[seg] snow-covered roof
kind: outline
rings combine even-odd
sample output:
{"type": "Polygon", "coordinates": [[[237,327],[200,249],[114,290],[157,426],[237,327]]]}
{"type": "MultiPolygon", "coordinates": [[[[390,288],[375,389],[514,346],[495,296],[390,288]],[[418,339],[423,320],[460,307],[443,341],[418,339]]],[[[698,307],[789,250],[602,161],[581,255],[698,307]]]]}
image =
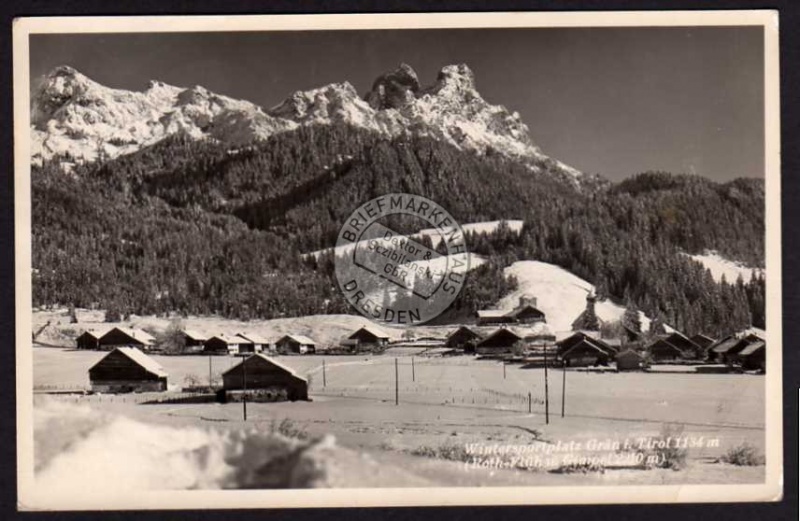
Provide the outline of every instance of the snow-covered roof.
{"type": "Polygon", "coordinates": [[[302,345],[316,345],[316,342],[308,337],[303,335],[292,334],[288,334],[283,337],[285,338],[289,338],[302,345]]]}
{"type": "Polygon", "coordinates": [[[449,333],[446,338],[449,339],[455,335],[463,331],[465,331],[471,333],[471,334],[477,336],[475,337],[480,336],[476,331],[469,327],[464,325],[461,325],[461,326],[449,333]]]}
{"type": "Polygon", "coordinates": [[[718,353],[725,353],[731,349],[740,342],[740,339],[734,336],[723,340],[719,342],[711,347],[711,351],[718,353]]]}
{"type": "Polygon", "coordinates": [[[501,334],[510,334],[517,337],[522,341],[523,337],[516,333],[513,329],[509,328],[505,328],[501,327],[483,339],[478,345],[480,346],[485,343],[489,341],[495,337],[501,334]]]}
{"type": "Polygon", "coordinates": [[[357,334],[358,332],[363,330],[368,332],[378,338],[384,339],[388,339],[389,335],[381,331],[376,328],[369,325],[365,325],[348,337],[351,338],[357,334]]]}
{"type": "Polygon", "coordinates": [[[118,326],[109,331],[116,329],[122,332],[140,342],[145,345],[151,345],[155,342],[155,338],[151,335],[141,329],[118,326]]]}
{"type": "Polygon", "coordinates": [[[141,351],[137,348],[131,347],[118,347],[95,364],[92,368],[93,368],[102,363],[105,359],[116,351],[118,351],[126,356],[140,366],[149,372],[159,377],[167,377],[168,375],[161,365],[141,351]]]}
{"type": "Polygon", "coordinates": [[[739,356],[747,356],[755,352],[760,349],[765,348],[766,343],[762,340],[760,340],[750,344],[742,350],[739,354],[739,356]]]}
{"type": "Polygon", "coordinates": [[[505,317],[513,311],[506,310],[494,309],[487,309],[485,310],[478,310],[477,313],[478,317],[483,318],[500,318],[505,317]]]}
{"type": "Polygon", "coordinates": [[[223,375],[233,371],[246,362],[254,357],[258,357],[282,369],[297,378],[307,382],[307,379],[297,374],[295,370],[281,363],[275,359],[266,355],[262,353],[256,353],[246,357],[239,363],[230,368],[223,373],[223,375]]]}
{"type": "Polygon", "coordinates": [[[563,358],[567,356],[570,352],[578,347],[578,346],[585,345],[602,354],[607,355],[611,354],[608,350],[604,349],[590,338],[587,337],[576,343],[568,348],[560,354],[560,357],[563,358]]]}
{"type": "Polygon", "coordinates": [[[220,333],[212,336],[207,339],[208,340],[215,338],[223,341],[228,344],[235,344],[242,343],[242,338],[237,335],[231,335],[224,333],[220,333]]]}
{"type": "Polygon", "coordinates": [[[242,337],[252,343],[257,344],[263,344],[267,345],[271,342],[257,333],[247,332],[249,333],[240,333],[236,336],[242,337]]]}
{"type": "Polygon", "coordinates": [[[91,328],[84,331],[80,336],[89,335],[96,339],[102,338],[101,337],[111,330],[109,328],[95,329],[91,328]]]}
{"type": "Polygon", "coordinates": [[[208,336],[207,335],[196,330],[186,328],[181,331],[186,335],[186,336],[194,340],[199,341],[203,341],[207,340],[208,336]]]}

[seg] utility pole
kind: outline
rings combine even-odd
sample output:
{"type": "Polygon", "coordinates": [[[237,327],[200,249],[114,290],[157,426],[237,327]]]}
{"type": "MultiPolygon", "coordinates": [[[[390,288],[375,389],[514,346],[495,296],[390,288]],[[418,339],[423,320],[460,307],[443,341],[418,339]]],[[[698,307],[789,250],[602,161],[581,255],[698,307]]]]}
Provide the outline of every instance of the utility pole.
{"type": "Polygon", "coordinates": [[[247,421],[247,409],[246,405],[247,401],[247,392],[246,369],[246,364],[247,356],[245,355],[242,362],[243,380],[243,393],[242,397],[243,409],[243,421],[247,421]]]}
{"type": "Polygon", "coordinates": [[[565,407],[566,385],[566,366],[564,363],[562,366],[562,398],[561,417],[564,418],[565,416],[565,407]]]}
{"type": "Polygon", "coordinates": [[[503,378],[505,381],[506,377],[506,365],[505,361],[502,362],[503,368],[503,378]]]}
{"type": "Polygon", "coordinates": [[[412,382],[415,382],[415,361],[413,355],[412,358],[412,382]]]}
{"type": "Polygon", "coordinates": [[[210,354],[209,357],[209,388],[211,388],[213,384],[212,377],[212,358],[210,354]]]}
{"type": "Polygon", "coordinates": [[[399,406],[399,377],[398,360],[399,359],[395,358],[395,404],[399,406]]]}
{"type": "Polygon", "coordinates": [[[548,377],[548,369],[547,348],[547,344],[545,341],[544,346],[544,368],[545,390],[545,406],[546,420],[546,424],[549,424],[549,400],[548,377]]]}
{"type": "Polygon", "coordinates": [[[325,361],[323,358],[322,364],[323,384],[323,388],[326,387],[326,370],[325,361]]]}
{"type": "Polygon", "coordinates": [[[531,392],[528,392],[528,412],[531,413],[532,411],[532,399],[531,392]]]}

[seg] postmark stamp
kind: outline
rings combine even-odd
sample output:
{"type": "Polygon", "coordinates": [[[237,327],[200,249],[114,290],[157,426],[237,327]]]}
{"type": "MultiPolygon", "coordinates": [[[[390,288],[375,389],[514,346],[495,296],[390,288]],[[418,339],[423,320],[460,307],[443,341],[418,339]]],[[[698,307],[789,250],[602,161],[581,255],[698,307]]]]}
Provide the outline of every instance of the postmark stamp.
{"type": "Polygon", "coordinates": [[[408,325],[428,322],[443,313],[454,301],[463,287],[470,260],[463,229],[448,211],[432,200],[418,195],[403,193],[393,193],[377,197],[361,205],[348,216],[337,237],[335,271],[339,285],[347,301],[361,313],[369,318],[387,325],[408,325]],[[412,233],[401,233],[387,224],[393,218],[403,219],[407,222],[425,223],[425,229],[412,233]]]}

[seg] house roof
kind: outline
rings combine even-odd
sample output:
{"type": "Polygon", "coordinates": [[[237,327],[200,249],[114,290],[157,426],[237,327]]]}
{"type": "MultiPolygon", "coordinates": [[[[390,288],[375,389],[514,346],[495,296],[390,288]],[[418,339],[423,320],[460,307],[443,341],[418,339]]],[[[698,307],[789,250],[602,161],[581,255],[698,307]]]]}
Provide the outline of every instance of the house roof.
{"type": "Polygon", "coordinates": [[[109,356],[114,352],[119,351],[144,369],[153,374],[160,377],[167,377],[168,375],[164,369],[155,361],[137,348],[129,347],[117,347],[90,368],[90,370],[100,364],[109,356]]]}
{"type": "Polygon", "coordinates": [[[606,352],[610,354],[616,352],[616,349],[600,338],[599,332],[587,331],[577,331],[570,336],[556,343],[557,345],[563,349],[562,354],[564,354],[582,341],[586,341],[606,352]]]}
{"type": "Polygon", "coordinates": [[[88,329],[83,332],[79,337],[81,336],[88,335],[92,337],[93,338],[98,339],[100,338],[107,333],[111,329],[104,329],[100,330],[88,329]]]}
{"type": "Polygon", "coordinates": [[[748,356],[754,353],[760,349],[764,349],[766,344],[764,340],[759,340],[750,344],[742,350],[739,354],[740,357],[748,356]]]}
{"type": "Polygon", "coordinates": [[[140,342],[145,345],[151,345],[155,342],[155,338],[151,335],[141,329],[118,326],[113,328],[106,333],[107,334],[115,330],[115,329],[122,332],[132,338],[140,342]]]}
{"type": "Polygon", "coordinates": [[[693,349],[695,350],[700,349],[700,346],[683,334],[678,331],[674,331],[668,335],[665,340],[682,350],[689,349],[693,349]]]}
{"type": "Polygon", "coordinates": [[[308,337],[303,335],[291,334],[287,334],[282,338],[289,338],[302,345],[316,345],[316,342],[308,337]]]}
{"type": "Polygon", "coordinates": [[[684,350],[670,342],[664,338],[659,338],[650,344],[646,349],[651,349],[657,345],[663,345],[667,347],[671,348],[680,353],[684,355],[684,350]]]}
{"type": "Polygon", "coordinates": [[[262,353],[256,353],[246,357],[240,362],[222,373],[224,375],[233,371],[249,360],[255,357],[258,357],[280,368],[289,373],[295,377],[307,382],[307,379],[297,374],[295,370],[279,362],[275,359],[271,357],[267,356],[262,353]]]}
{"type": "Polygon", "coordinates": [[[215,338],[223,341],[228,344],[236,344],[240,343],[243,339],[237,335],[229,335],[225,333],[220,333],[211,336],[206,340],[210,340],[215,338]]]}
{"type": "Polygon", "coordinates": [[[622,351],[616,355],[616,358],[634,356],[640,359],[644,359],[644,356],[640,353],[632,349],[629,348],[622,351]]]}
{"type": "Polygon", "coordinates": [[[369,325],[365,325],[360,328],[347,338],[352,338],[359,332],[363,330],[368,332],[374,336],[381,339],[388,339],[389,335],[369,325]]]}
{"type": "Polygon", "coordinates": [[[694,343],[704,348],[706,348],[714,343],[715,341],[714,339],[703,334],[696,334],[689,339],[694,342],[694,343]]]}
{"type": "Polygon", "coordinates": [[[450,333],[447,337],[447,339],[451,339],[456,335],[463,332],[467,332],[476,338],[480,338],[481,335],[475,331],[466,326],[461,326],[450,333]]]}
{"type": "Polygon", "coordinates": [[[529,309],[532,309],[542,314],[545,313],[535,306],[531,304],[526,304],[517,307],[510,311],[506,313],[507,316],[516,317],[521,313],[529,309]]]}
{"type": "Polygon", "coordinates": [[[609,350],[605,349],[599,345],[589,337],[585,337],[580,340],[569,347],[566,350],[560,354],[561,358],[565,358],[569,353],[577,348],[582,345],[585,345],[600,353],[608,356],[612,354],[609,350]]]}
{"type": "Polygon", "coordinates": [[[270,344],[269,340],[266,339],[257,333],[247,332],[249,333],[239,333],[237,336],[245,339],[252,343],[257,344],[270,344]]]}
{"type": "Polygon", "coordinates": [[[735,337],[730,337],[730,338],[723,340],[719,342],[710,349],[716,353],[725,353],[730,350],[737,345],[741,340],[735,337]]]}
{"type": "Polygon", "coordinates": [[[208,335],[201,333],[197,330],[185,328],[182,331],[186,336],[194,340],[199,341],[204,341],[208,339],[208,335]]]}
{"type": "Polygon", "coordinates": [[[254,344],[254,342],[241,334],[236,334],[231,337],[233,338],[235,343],[244,344],[254,344]]]}
{"type": "Polygon", "coordinates": [[[507,310],[489,309],[481,310],[477,311],[478,317],[483,318],[500,318],[508,316],[510,312],[507,310]]]}
{"type": "Polygon", "coordinates": [[[499,328],[485,338],[481,340],[478,345],[479,347],[493,339],[499,335],[504,334],[509,334],[517,337],[517,341],[523,339],[523,337],[519,336],[516,332],[509,328],[499,328]]]}

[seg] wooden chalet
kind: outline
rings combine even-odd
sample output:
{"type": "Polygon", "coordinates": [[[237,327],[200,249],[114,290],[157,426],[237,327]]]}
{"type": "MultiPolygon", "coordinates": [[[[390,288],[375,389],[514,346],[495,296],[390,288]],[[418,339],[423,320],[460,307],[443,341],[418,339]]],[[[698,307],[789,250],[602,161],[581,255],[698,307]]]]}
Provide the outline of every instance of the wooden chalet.
{"type": "MultiPolygon", "coordinates": [[[[249,352],[259,352],[268,351],[270,347],[270,343],[267,339],[256,333],[246,332],[248,333],[240,333],[236,336],[241,338],[246,342],[247,350],[252,346],[253,351],[246,351],[249,352]]],[[[240,352],[246,352],[241,350],[240,350],[240,352]]]]}
{"type": "Polygon", "coordinates": [[[524,324],[530,324],[547,321],[544,313],[536,307],[536,297],[524,296],[519,297],[519,304],[513,310],[503,310],[495,309],[479,310],[477,313],[477,325],[483,325],[524,324]]]}
{"type": "Polygon", "coordinates": [[[155,343],[155,338],[141,329],[122,327],[114,327],[102,336],[99,340],[100,349],[110,350],[119,347],[134,347],[145,350],[151,349],[155,343]]]}
{"type": "Polygon", "coordinates": [[[316,352],[316,342],[308,337],[303,335],[289,334],[279,339],[276,343],[276,349],[279,354],[312,354],[316,352]]]}
{"type": "Polygon", "coordinates": [[[477,343],[475,347],[476,353],[483,355],[492,355],[509,354],[513,352],[514,345],[518,342],[523,341],[523,337],[512,330],[508,328],[500,328],[477,343]]]}
{"type": "Polygon", "coordinates": [[[757,370],[766,371],[766,344],[764,340],[758,339],[750,343],[735,356],[735,360],[740,364],[742,368],[750,370],[757,370]]]}
{"type": "Polygon", "coordinates": [[[468,352],[474,352],[476,344],[482,339],[481,335],[466,326],[462,326],[457,329],[448,335],[445,344],[446,347],[457,349],[462,349],[468,352]]]}
{"type": "Polygon", "coordinates": [[[285,393],[286,398],[291,401],[300,400],[308,400],[308,381],[299,375],[292,369],[261,353],[257,353],[249,356],[222,374],[224,391],[228,393],[232,391],[242,391],[247,390],[249,399],[251,394],[256,401],[260,395],[259,391],[270,391],[273,396],[285,393]]]}
{"type": "Polygon", "coordinates": [[[203,352],[207,354],[222,354],[226,355],[239,353],[240,343],[245,340],[235,335],[230,335],[222,333],[209,337],[204,343],[204,347],[203,352]]]}
{"type": "Polygon", "coordinates": [[[583,331],[579,331],[557,343],[557,356],[566,367],[582,367],[602,365],[607,365],[616,356],[617,350],[607,343],[583,331]]]}
{"type": "Polygon", "coordinates": [[[688,358],[701,358],[705,350],[686,336],[677,331],[673,331],[666,336],[665,340],[682,351],[688,358]]]}
{"type": "Polygon", "coordinates": [[[707,360],[715,362],[724,363],[728,351],[738,344],[740,339],[734,335],[730,335],[712,344],[707,350],[707,360]]]}
{"type": "Polygon", "coordinates": [[[127,347],[119,347],[114,349],[89,369],[89,376],[91,388],[94,392],[111,393],[158,391],[165,391],[167,387],[167,374],[160,365],[137,348],[127,347]]]}
{"type": "Polygon", "coordinates": [[[187,348],[196,348],[201,349],[204,345],[209,336],[196,330],[186,328],[181,331],[184,341],[184,346],[187,348]]]}
{"type": "Polygon", "coordinates": [[[389,341],[389,335],[375,328],[368,326],[363,326],[348,337],[346,343],[354,347],[358,350],[381,348],[386,347],[389,341]]]}
{"type": "Polygon", "coordinates": [[[238,347],[232,350],[231,353],[235,355],[238,354],[251,354],[256,352],[255,348],[255,344],[251,341],[239,334],[235,334],[237,335],[233,335],[233,339],[238,347]]]}
{"type": "Polygon", "coordinates": [[[642,354],[632,349],[626,349],[618,353],[615,358],[618,371],[629,371],[642,369],[646,366],[645,358],[642,354]]]}
{"type": "Polygon", "coordinates": [[[694,357],[694,353],[684,351],[664,338],[658,338],[647,347],[647,351],[649,354],[652,361],[661,363],[673,361],[679,361],[689,359],[694,357]]]}
{"type": "Polygon", "coordinates": [[[714,354],[714,360],[718,362],[729,364],[735,364],[739,363],[739,354],[752,344],[764,340],[754,334],[749,334],[743,337],[732,337],[716,346],[711,349],[714,354]]]}
{"type": "Polygon", "coordinates": [[[101,347],[100,342],[100,338],[104,335],[106,331],[101,331],[87,330],[76,338],[76,348],[80,350],[99,350],[101,347]]]}

